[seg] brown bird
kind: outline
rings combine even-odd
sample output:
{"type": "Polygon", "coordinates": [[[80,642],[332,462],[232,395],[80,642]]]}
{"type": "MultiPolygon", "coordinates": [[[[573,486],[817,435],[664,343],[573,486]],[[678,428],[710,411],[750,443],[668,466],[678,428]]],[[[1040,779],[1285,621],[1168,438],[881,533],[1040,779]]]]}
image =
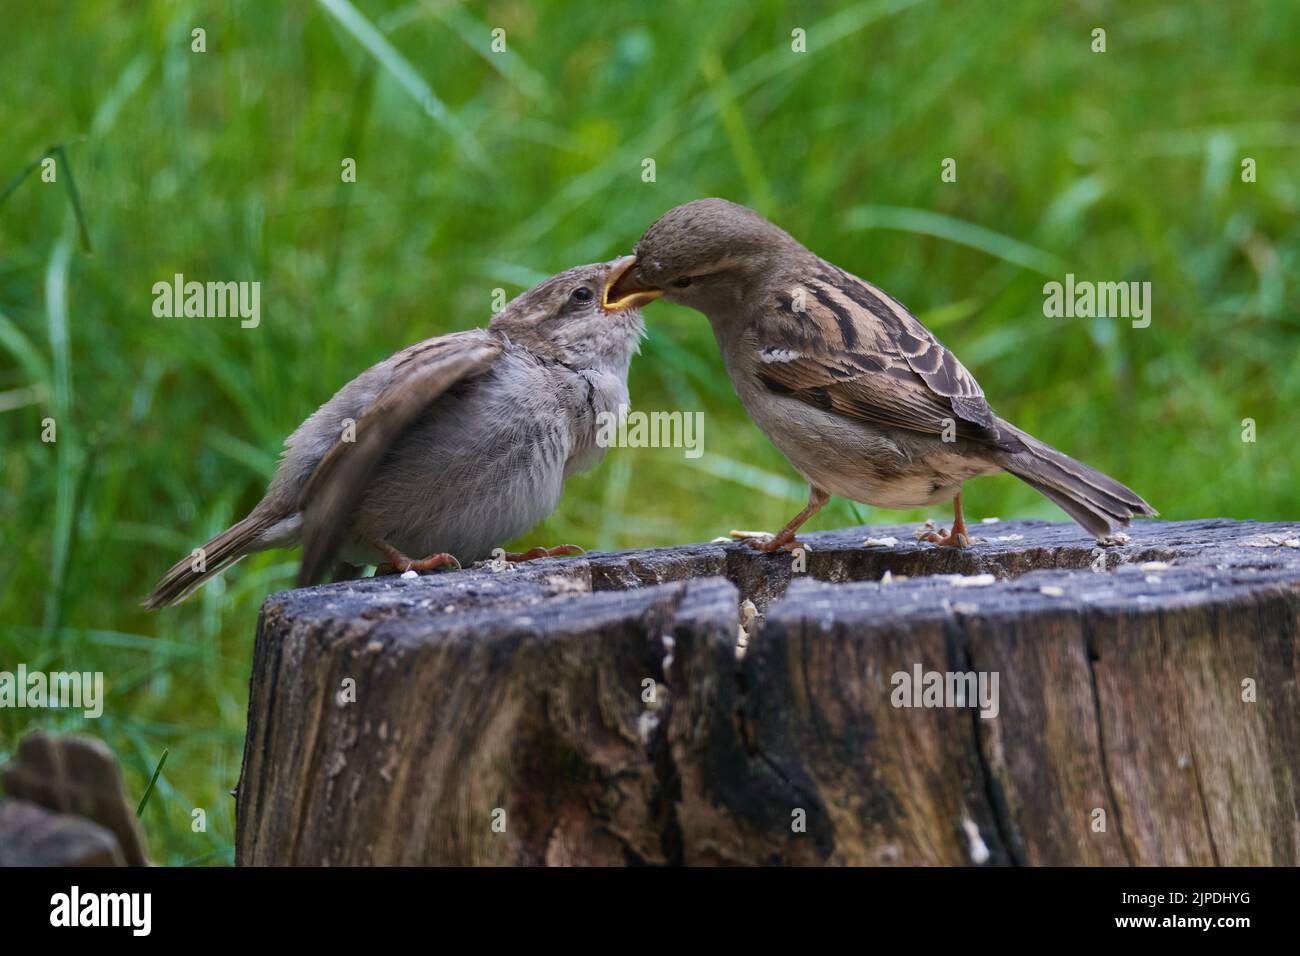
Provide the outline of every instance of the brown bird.
{"type": "MultiPolygon", "coordinates": [[[[608,287],[635,262],[630,255],[612,262],[571,268],[518,296],[487,327],[417,342],[367,370],[337,392],[286,439],[286,451],[265,496],[246,517],[170,568],[144,602],[150,609],[171,605],[248,553],[303,544],[299,586],[316,582],[339,559],[350,567],[378,563],[396,571],[425,570],[481,560],[549,515],[558,504],[566,478],[599,464],[606,450],[597,441],[603,414],[617,416],[628,401],[627,373],[644,328],[638,307],[658,296],[652,291],[625,296],[616,306],[607,304],[608,287]]],[[[508,556],[514,561],[578,551],[569,545],[508,556]]]]}
{"type": "Polygon", "coordinates": [[[1057,504],[1087,531],[1101,540],[1136,515],[1157,514],[1142,498],[1118,482],[1052,448],[995,415],[973,375],[901,303],[877,287],[825,261],[754,211],[721,199],[702,199],[673,208],[654,223],[635,246],[637,265],[622,276],[609,292],[611,300],[662,291],[665,299],[697,309],[709,319],[734,388],[752,419],[810,484],[809,504],[774,537],[750,538],[749,545],[766,552],[794,545],[796,530],[825,505],[832,493],[874,506],[903,509],[954,500],[952,532],[927,536],[941,545],[962,546],[970,543],[961,509],[961,483],[977,476],[1009,471],[1057,504]]]}

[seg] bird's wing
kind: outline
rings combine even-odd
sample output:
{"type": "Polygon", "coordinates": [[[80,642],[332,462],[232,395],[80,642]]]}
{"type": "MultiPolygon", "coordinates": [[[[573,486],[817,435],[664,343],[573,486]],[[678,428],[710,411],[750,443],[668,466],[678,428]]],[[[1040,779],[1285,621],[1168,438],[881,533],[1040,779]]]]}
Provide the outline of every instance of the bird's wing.
{"type": "Polygon", "coordinates": [[[298,579],[299,587],[314,583],[327,571],[354,520],[359,506],[379,464],[398,437],[438,398],[458,383],[488,370],[505,346],[500,337],[484,329],[445,335],[413,345],[393,357],[392,377],[357,420],[352,434],[340,438],[320,461],[304,485],[298,504],[302,515],[303,554],[298,579]]]}
{"type": "Polygon", "coordinates": [[[760,319],[755,359],[758,377],[769,388],[823,408],[877,425],[937,434],[953,429],[957,435],[983,441],[999,441],[998,421],[973,375],[901,304],[876,287],[825,262],[815,274],[777,294],[771,308],[760,319]]]}

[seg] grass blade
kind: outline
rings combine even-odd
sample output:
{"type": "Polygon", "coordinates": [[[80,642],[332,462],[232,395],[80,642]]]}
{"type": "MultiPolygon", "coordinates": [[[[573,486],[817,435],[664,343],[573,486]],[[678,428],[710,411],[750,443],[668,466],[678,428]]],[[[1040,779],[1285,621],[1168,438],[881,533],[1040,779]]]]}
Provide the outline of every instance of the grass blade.
{"type": "Polygon", "coordinates": [[[137,818],[141,817],[145,808],[146,807],[153,792],[158,779],[169,754],[169,749],[164,748],[160,759],[154,771],[143,795],[137,807],[137,818]]]}
{"type": "MultiPolygon", "coordinates": [[[[48,148],[43,154],[32,161],[11,180],[0,194],[0,206],[4,203],[8,198],[46,158],[56,158],[56,169],[62,169],[74,215],[78,223],[80,239],[87,253],[93,252],[80,195],[66,155],[66,143],[59,143],[48,148]]],[[[72,142],[80,142],[80,136],[72,142]]]]}
{"type": "Polygon", "coordinates": [[[348,0],[318,0],[321,4],[359,44],[369,52],[404,91],[410,95],[429,117],[448,131],[476,165],[481,167],[484,162],[483,154],[476,141],[413,66],[361,12],[348,0]]]}
{"type": "Polygon", "coordinates": [[[53,533],[50,550],[49,587],[47,592],[44,623],[47,633],[52,634],[57,628],[62,608],[61,600],[72,536],[76,482],[74,466],[77,437],[71,421],[72,395],[67,297],[68,274],[72,251],[71,241],[65,236],[56,243],[46,271],[45,280],[47,324],[52,360],[51,412],[56,426],[56,486],[53,533]]]}
{"type": "Polygon", "coordinates": [[[93,251],[86,221],[80,197],[66,152],[65,148],[61,145],[54,149],[64,173],[64,180],[68,190],[71,204],[79,229],[79,234],[83,247],[88,254],[93,251]]]}
{"type": "Polygon", "coordinates": [[[1028,270],[1050,277],[1060,275],[1066,268],[1064,263],[1052,254],[982,226],[925,209],[871,205],[852,208],[845,216],[845,226],[850,229],[889,229],[931,236],[967,246],[1028,270]]]}
{"type": "Polygon", "coordinates": [[[32,161],[9,182],[0,194],[0,205],[2,205],[7,199],[18,187],[41,163],[45,156],[42,156],[32,161]]]}

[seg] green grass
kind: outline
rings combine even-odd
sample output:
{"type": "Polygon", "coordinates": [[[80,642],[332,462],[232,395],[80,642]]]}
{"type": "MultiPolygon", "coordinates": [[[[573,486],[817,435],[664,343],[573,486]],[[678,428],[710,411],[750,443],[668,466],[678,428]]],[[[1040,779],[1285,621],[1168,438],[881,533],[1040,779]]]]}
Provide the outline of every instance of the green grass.
{"type": "MultiPolygon", "coordinates": [[[[1294,67],[1300,8],[1282,3],[984,4],[895,0],[787,9],[778,2],[476,4],[325,2],[11,5],[0,67],[0,189],[59,143],[56,184],[29,173],[0,206],[0,668],[104,670],[110,699],[98,722],[63,712],[0,711],[0,752],[36,725],[103,736],[119,753],[135,803],[169,751],[142,817],[156,858],[166,863],[229,862],[255,616],[265,595],[292,582],[295,554],[252,558],[182,608],[150,616],[136,602],[165,567],[257,502],[287,432],[353,374],[407,342],[485,323],[494,286],[513,293],[555,270],[624,253],[654,217],[681,201],[716,194],[756,206],[825,257],[890,289],[958,351],[1006,418],[1131,484],[1169,517],[1296,518],[1294,409],[1300,405],[1296,291],[1300,79],[1294,67]],[[1068,270],[1085,279],[1152,281],[1153,324],[1138,331],[1122,320],[1044,319],[1042,284],[1068,270]],[[150,287],[179,271],[189,278],[262,282],[262,325],[242,330],[237,319],[155,319],[150,287]],[[506,28],[508,53],[490,53],[491,28],[506,28]],[[358,183],[339,182],[342,158],[357,159],[358,183]],[[792,28],[808,30],[808,53],[790,52],[792,28]],[[1107,28],[1108,52],[1090,52],[1090,31],[1107,28]],[[940,182],[943,158],[958,159],[957,183],[940,182]],[[192,28],[207,30],[207,53],[190,52],[192,28]],[[1242,183],[1239,162],[1255,158],[1259,181],[1242,183]],[[1242,419],[1258,422],[1258,442],[1241,442],[1242,419]],[[643,158],[656,159],[657,183],[641,182],[643,158]],[[206,810],[208,832],[191,832],[193,809],[206,810]],[[40,441],[44,418],[56,420],[57,443],[40,441]]],[[[658,304],[630,385],[637,408],[705,410],[705,457],[693,462],[665,449],[614,450],[600,469],[572,481],[558,512],[527,540],[609,548],[703,540],[734,527],[778,527],[803,501],[796,475],[741,412],[700,315],[658,304]]],[[[1062,517],[1024,485],[999,477],[967,486],[971,515],[1062,517]]],[[[811,527],[921,518],[835,502],[811,527]]]]}

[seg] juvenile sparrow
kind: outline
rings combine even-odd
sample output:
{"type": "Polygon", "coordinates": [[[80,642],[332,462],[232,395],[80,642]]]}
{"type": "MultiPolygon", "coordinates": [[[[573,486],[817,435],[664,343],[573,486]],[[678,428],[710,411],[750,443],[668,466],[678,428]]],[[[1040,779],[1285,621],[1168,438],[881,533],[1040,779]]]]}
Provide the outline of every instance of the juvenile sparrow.
{"type": "Polygon", "coordinates": [[[904,306],[879,288],[823,260],[752,210],[720,199],[703,199],[672,208],[648,229],[635,248],[636,266],[621,276],[609,293],[612,301],[662,290],[665,300],[693,307],[708,317],[735,390],[752,419],[810,484],[809,504],[774,537],[748,541],[760,551],[792,546],[796,530],[827,503],[831,493],[883,508],[907,508],[954,500],[954,524],[950,534],[928,536],[941,545],[962,546],[969,543],[961,508],[961,483],[975,476],[1010,471],[1054,502],[1099,540],[1134,516],[1156,513],[1141,497],[1116,481],[1042,443],[994,414],[974,377],[904,306]]]}
{"type": "MultiPolygon", "coordinates": [[[[558,504],[565,479],[600,463],[605,451],[596,441],[599,413],[614,414],[628,402],[627,372],[644,330],[639,307],[659,295],[652,291],[630,294],[612,306],[605,297],[610,285],[636,261],[630,255],[607,263],[581,266],[556,275],[517,297],[483,329],[454,333],[415,343],[360,374],[311,415],[286,441],[286,450],[264,498],[243,519],[173,566],[144,602],[151,609],[173,604],[245,555],[261,550],[304,545],[298,585],[314,583],[339,559],[349,565],[385,564],[400,572],[479,561],[550,514],[558,504]]],[[[579,550],[564,546],[508,556],[518,560],[579,550]]]]}

